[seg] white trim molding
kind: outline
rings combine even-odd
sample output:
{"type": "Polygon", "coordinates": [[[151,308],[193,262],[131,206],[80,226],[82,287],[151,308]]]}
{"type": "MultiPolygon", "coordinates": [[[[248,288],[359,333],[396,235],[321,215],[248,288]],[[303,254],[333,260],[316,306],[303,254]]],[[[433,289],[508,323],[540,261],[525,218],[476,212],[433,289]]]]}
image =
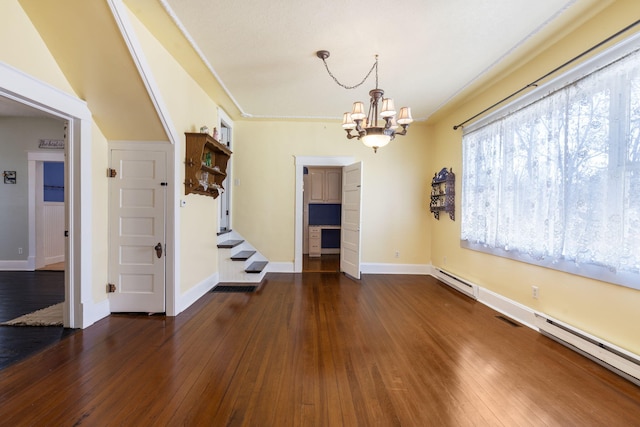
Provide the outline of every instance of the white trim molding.
{"type": "Polygon", "coordinates": [[[431,275],[431,264],[403,264],[381,263],[361,263],[361,274],[398,274],[421,275],[431,275]]]}
{"type": "Polygon", "coordinates": [[[216,286],[219,282],[219,273],[216,272],[188,290],[184,294],[180,294],[176,304],[177,310],[177,314],[187,309],[199,299],[216,286]]]}
{"type": "Polygon", "coordinates": [[[267,272],[280,273],[294,273],[294,263],[290,262],[273,262],[269,261],[269,263],[266,268],[267,272]]]}
{"type": "Polygon", "coordinates": [[[98,318],[100,310],[94,305],[92,291],[92,238],[91,234],[92,210],[91,132],[92,120],[91,113],[84,101],[20,71],[0,61],[0,96],[11,99],[40,111],[45,116],[52,116],[68,121],[68,143],[65,149],[67,169],[65,187],[69,189],[66,194],[66,203],[67,209],[65,222],[68,226],[69,236],[67,240],[65,257],[67,261],[65,280],[65,297],[64,326],[72,328],[85,328],[98,318]]]}
{"type": "Polygon", "coordinates": [[[431,275],[443,283],[474,299],[486,306],[516,321],[577,352],[634,383],[640,386],[640,356],[617,346],[603,339],[594,336],[578,328],[553,318],[542,312],[538,312],[526,306],[457,276],[439,268],[433,268],[431,275]],[[474,292],[469,292],[456,286],[456,281],[473,288],[474,292]]]}

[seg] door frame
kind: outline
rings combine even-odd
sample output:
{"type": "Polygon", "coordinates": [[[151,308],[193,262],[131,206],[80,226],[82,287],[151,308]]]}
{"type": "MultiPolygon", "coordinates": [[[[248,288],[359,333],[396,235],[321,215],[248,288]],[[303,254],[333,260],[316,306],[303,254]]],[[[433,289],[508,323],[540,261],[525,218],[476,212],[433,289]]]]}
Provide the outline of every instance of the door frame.
{"type": "Polygon", "coordinates": [[[294,238],[294,273],[302,272],[303,256],[303,190],[304,168],[306,166],[331,167],[332,166],[347,166],[356,162],[353,156],[295,156],[295,205],[294,238]]]}
{"type": "MultiPolygon", "coordinates": [[[[220,196],[220,201],[217,205],[218,231],[219,232],[223,231],[220,228],[223,206],[225,203],[227,212],[228,210],[226,231],[232,230],[232,194],[233,180],[232,176],[233,168],[232,164],[234,159],[233,155],[227,165],[225,181],[227,182],[223,192],[220,196]]],[[[219,108],[217,109],[218,117],[218,129],[221,130],[223,125],[229,130],[228,142],[228,148],[233,152],[233,130],[234,124],[230,117],[226,113],[223,109],[219,108]]],[[[224,146],[227,142],[220,141],[224,146]]]]}
{"type": "Polygon", "coordinates": [[[92,146],[91,141],[92,117],[86,103],[80,99],[34,78],[6,64],[0,62],[0,96],[10,99],[32,108],[45,117],[57,118],[68,122],[65,152],[66,160],[65,187],[69,189],[65,196],[66,209],[65,215],[68,234],[65,252],[66,265],[65,284],[65,299],[63,313],[63,326],[71,328],[84,328],[105,316],[93,301],[92,288],[92,240],[91,235],[92,201],[92,146]]]}
{"type": "MultiPolygon", "coordinates": [[[[167,171],[166,181],[168,185],[166,189],[165,206],[165,286],[165,311],[167,316],[176,316],[180,310],[179,290],[175,283],[178,272],[178,265],[177,260],[179,253],[176,249],[179,240],[177,235],[176,220],[177,216],[176,207],[178,203],[173,202],[178,199],[178,184],[176,180],[176,145],[168,141],[164,142],[160,141],[109,141],[108,146],[109,158],[112,150],[147,151],[164,151],[166,155],[167,171]]],[[[113,266],[108,264],[109,271],[113,266]]]]}
{"type": "MultiPolygon", "coordinates": [[[[37,191],[36,184],[38,183],[37,176],[38,178],[37,168],[45,162],[61,162],[65,163],[65,177],[66,175],[66,161],[64,151],[39,152],[27,151],[28,167],[28,234],[29,232],[28,268],[32,269],[41,268],[37,261],[42,254],[38,254],[37,235],[37,227],[39,219],[36,215],[36,199],[37,191]]],[[[66,194],[65,196],[65,205],[66,203],[66,194]]]]}

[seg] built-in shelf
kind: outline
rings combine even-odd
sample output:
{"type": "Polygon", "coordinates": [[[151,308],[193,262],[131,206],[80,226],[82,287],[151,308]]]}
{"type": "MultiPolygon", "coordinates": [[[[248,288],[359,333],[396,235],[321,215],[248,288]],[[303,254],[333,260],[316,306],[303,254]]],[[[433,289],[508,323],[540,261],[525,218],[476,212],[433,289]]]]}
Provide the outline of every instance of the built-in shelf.
{"type": "Polygon", "coordinates": [[[185,133],[186,139],[185,182],[185,195],[193,193],[209,196],[215,198],[224,190],[222,184],[226,177],[227,163],[232,153],[229,148],[217,141],[210,135],[206,133],[185,133]]]}

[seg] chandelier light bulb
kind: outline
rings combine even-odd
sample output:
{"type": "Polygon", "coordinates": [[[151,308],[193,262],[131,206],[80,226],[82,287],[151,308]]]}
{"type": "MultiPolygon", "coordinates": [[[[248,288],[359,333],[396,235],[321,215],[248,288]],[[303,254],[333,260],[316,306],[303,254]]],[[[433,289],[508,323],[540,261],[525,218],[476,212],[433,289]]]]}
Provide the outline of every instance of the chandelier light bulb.
{"type": "Polygon", "coordinates": [[[397,118],[397,123],[400,125],[407,125],[413,122],[413,120],[410,107],[402,107],[399,114],[397,118]]]}
{"type": "Polygon", "coordinates": [[[351,114],[351,118],[354,120],[360,120],[365,119],[366,115],[363,102],[354,102],[353,107],[351,114]]]}
{"type": "Polygon", "coordinates": [[[343,121],[342,125],[343,129],[353,129],[356,127],[356,123],[353,121],[351,113],[347,112],[346,111],[343,115],[343,121]]]}
{"type": "Polygon", "coordinates": [[[381,117],[391,117],[395,115],[396,113],[393,99],[389,98],[384,98],[382,101],[382,109],[381,114],[380,112],[381,117]]]}

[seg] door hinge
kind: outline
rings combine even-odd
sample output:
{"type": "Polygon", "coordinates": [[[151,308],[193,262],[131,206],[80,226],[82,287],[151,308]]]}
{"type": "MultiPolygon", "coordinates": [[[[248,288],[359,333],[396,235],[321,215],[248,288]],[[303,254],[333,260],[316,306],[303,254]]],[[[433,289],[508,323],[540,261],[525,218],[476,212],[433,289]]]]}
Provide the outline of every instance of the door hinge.
{"type": "Polygon", "coordinates": [[[64,232],[64,237],[68,237],[69,236],[69,232],[70,231],[66,230],[64,232]]]}
{"type": "Polygon", "coordinates": [[[116,291],[116,287],[115,284],[113,284],[109,283],[108,285],[107,283],[107,293],[114,293],[116,291]]]}
{"type": "Polygon", "coordinates": [[[115,178],[117,174],[117,171],[115,169],[109,168],[108,167],[107,173],[107,177],[111,178],[115,178]]]}

